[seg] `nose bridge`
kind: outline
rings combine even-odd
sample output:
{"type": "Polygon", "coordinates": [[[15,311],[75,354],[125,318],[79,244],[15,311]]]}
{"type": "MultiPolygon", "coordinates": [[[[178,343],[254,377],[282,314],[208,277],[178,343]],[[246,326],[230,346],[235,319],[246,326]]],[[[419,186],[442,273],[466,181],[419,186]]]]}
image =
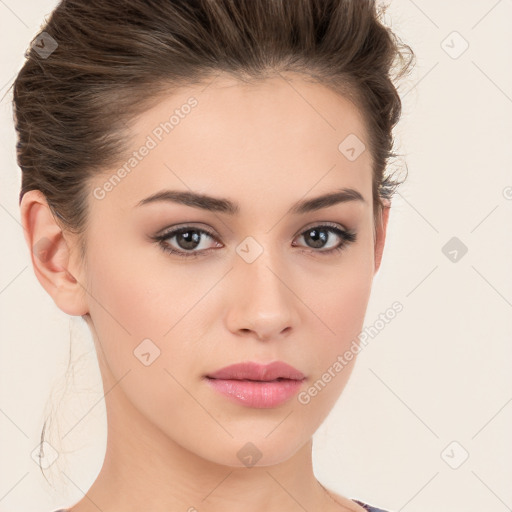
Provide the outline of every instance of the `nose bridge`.
{"type": "Polygon", "coordinates": [[[230,308],[236,319],[236,329],[247,329],[254,330],[261,337],[270,337],[279,333],[290,326],[294,317],[294,306],[293,294],[287,284],[289,278],[282,248],[272,241],[274,236],[268,234],[264,236],[248,237],[237,246],[237,259],[235,265],[234,277],[237,281],[236,288],[236,296],[232,298],[233,302],[230,308]]]}
{"type": "Polygon", "coordinates": [[[249,236],[240,243],[236,250],[238,255],[238,260],[236,266],[239,266],[241,277],[247,286],[247,291],[253,295],[263,293],[267,298],[267,303],[279,296],[289,293],[283,283],[286,279],[285,272],[285,265],[283,259],[283,253],[280,247],[272,241],[272,235],[267,233],[263,235],[249,236]]]}

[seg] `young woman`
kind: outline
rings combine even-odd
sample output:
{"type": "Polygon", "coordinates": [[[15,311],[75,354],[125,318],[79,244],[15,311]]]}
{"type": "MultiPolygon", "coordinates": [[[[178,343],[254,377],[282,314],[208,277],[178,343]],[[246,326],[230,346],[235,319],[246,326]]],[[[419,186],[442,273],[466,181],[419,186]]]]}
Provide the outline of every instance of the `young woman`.
{"type": "Polygon", "coordinates": [[[372,286],[382,256],[392,195],[399,181],[385,172],[393,147],[392,130],[400,118],[401,103],[394,81],[409,71],[415,54],[380,21],[383,10],[371,0],[62,0],[34,41],[13,87],[18,159],[22,172],[21,217],[36,276],[62,312],[83,317],[91,331],[102,376],[108,420],[107,450],[101,471],[83,499],[64,510],[73,512],[188,511],[380,511],[363,500],[345,497],[326,489],[315,477],[312,465],[312,437],[341,395],[356,361],[357,344],[372,286]]]}

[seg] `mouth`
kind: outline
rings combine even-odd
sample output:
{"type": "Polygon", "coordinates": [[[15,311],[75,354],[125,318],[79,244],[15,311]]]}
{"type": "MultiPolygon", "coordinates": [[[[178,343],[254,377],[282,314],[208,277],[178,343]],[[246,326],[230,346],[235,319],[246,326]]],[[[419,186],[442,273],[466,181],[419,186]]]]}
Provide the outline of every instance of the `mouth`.
{"type": "Polygon", "coordinates": [[[247,407],[258,408],[274,408],[290,400],[299,390],[303,382],[306,378],[304,374],[295,368],[281,361],[277,361],[266,365],[253,362],[234,364],[204,376],[207,382],[211,388],[222,394],[231,401],[247,407]]]}

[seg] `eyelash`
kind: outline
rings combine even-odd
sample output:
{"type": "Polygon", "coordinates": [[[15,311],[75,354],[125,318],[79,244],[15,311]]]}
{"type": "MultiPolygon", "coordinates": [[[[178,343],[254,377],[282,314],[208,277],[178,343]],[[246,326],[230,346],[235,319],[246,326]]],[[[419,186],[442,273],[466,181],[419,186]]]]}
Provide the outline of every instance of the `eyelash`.
{"type": "MultiPolygon", "coordinates": [[[[191,231],[198,232],[202,234],[206,234],[214,240],[218,242],[217,238],[207,230],[202,229],[191,226],[187,226],[175,229],[156,236],[152,237],[154,241],[159,243],[160,248],[166,253],[177,255],[184,258],[196,258],[210,252],[213,248],[200,251],[189,252],[170,248],[168,244],[164,242],[170,238],[173,238],[177,235],[191,231]]],[[[325,230],[337,234],[342,240],[338,246],[324,251],[320,250],[308,249],[312,252],[327,255],[339,252],[347,247],[351,243],[356,241],[357,235],[355,231],[351,230],[343,230],[334,225],[327,223],[311,227],[300,233],[299,236],[302,236],[307,233],[314,230],[325,230]]]]}

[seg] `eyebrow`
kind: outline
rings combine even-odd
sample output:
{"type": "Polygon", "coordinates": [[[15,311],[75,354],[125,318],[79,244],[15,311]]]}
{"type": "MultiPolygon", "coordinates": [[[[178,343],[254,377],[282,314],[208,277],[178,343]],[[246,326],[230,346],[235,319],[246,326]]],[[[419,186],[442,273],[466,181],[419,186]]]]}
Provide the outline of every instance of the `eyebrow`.
{"type": "MultiPolygon", "coordinates": [[[[239,214],[240,210],[240,205],[226,198],[219,198],[188,191],[162,190],[138,202],[135,206],[137,207],[157,202],[171,202],[210,211],[233,215],[239,214]]],[[[289,214],[299,215],[326,208],[341,203],[352,201],[358,201],[366,203],[365,199],[357,190],[350,188],[344,188],[313,198],[300,200],[291,207],[288,211],[289,214]]]]}

